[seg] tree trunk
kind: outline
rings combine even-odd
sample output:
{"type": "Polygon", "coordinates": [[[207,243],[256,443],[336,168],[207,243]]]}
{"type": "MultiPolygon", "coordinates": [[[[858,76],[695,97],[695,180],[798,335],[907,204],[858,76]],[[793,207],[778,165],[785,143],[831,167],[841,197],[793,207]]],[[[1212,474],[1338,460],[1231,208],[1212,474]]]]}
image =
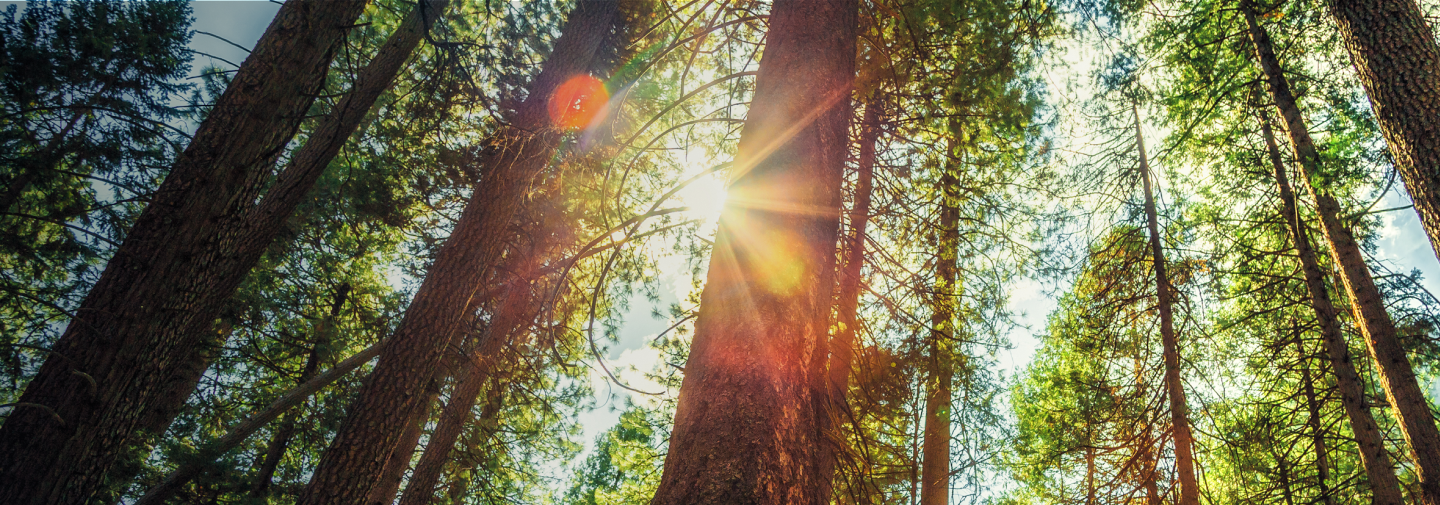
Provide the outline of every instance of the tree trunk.
{"type": "Polygon", "coordinates": [[[1266,76],[1271,97],[1284,120],[1299,164],[1301,178],[1305,180],[1316,205],[1333,260],[1340,270],[1343,282],[1370,352],[1376,363],[1382,387],[1386,392],[1403,434],[1413,451],[1423,502],[1427,505],[1440,505],[1440,436],[1430,410],[1380,293],[1364,261],[1359,244],[1341,220],[1341,206],[1324,185],[1325,178],[1320,171],[1318,154],[1265,30],[1256,22],[1254,8],[1247,0],[1243,9],[1262,72],[1266,76]]]}
{"type": "Polygon", "coordinates": [[[429,419],[431,409],[438,398],[441,382],[446,378],[437,373],[430,381],[425,393],[424,401],[417,406],[407,427],[402,433],[396,446],[387,459],[379,478],[378,483],[365,499],[365,505],[389,505],[393,503],[398,493],[406,471],[410,468],[410,464],[418,447],[419,440],[429,419]]]}
{"type": "Polygon", "coordinates": [[[289,2],[281,10],[152,199],[52,350],[54,351],[28,386],[20,402],[49,407],[15,409],[0,430],[0,502],[14,504],[85,503],[100,491],[113,464],[125,454],[137,451],[137,433],[144,419],[173,418],[174,405],[154,405],[156,397],[164,397],[169,370],[187,367],[180,359],[202,357],[201,353],[180,351],[200,347],[191,328],[212,326],[214,310],[233,290],[217,293],[204,273],[217,261],[216,227],[250,201],[271,164],[293,136],[323,80],[335,49],[364,7],[364,0],[289,2]]]}
{"type": "Polygon", "coordinates": [[[1296,324],[1293,333],[1298,355],[1302,378],[1302,393],[1305,397],[1308,416],[1307,424],[1310,429],[1313,447],[1315,452],[1316,462],[1317,480],[1320,496],[1326,505],[1335,505],[1335,500],[1329,485],[1331,466],[1320,411],[1320,402],[1316,394],[1310,369],[1308,365],[1310,357],[1306,352],[1299,328],[1296,324]]]}
{"type": "Polygon", "coordinates": [[[358,503],[368,495],[382,470],[384,455],[393,450],[424,385],[467,316],[465,309],[501,253],[506,230],[536,176],[549,164],[562,133],[548,116],[548,103],[554,90],[564,81],[595,68],[597,51],[618,22],[617,4],[612,0],[579,1],[540,74],[532,82],[513,122],[496,134],[496,151],[486,158],[483,175],[455,228],[436,256],[369,382],[362,389],[345,422],[321,460],[298,503],[306,505],[358,503]]]}
{"type": "Polygon", "coordinates": [[[1440,253],[1440,50],[1432,30],[1415,0],[1330,0],[1328,4],[1361,82],[1367,92],[1381,130],[1387,142],[1395,167],[1412,199],[1434,250],[1440,253]]]}
{"type": "Polygon", "coordinates": [[[850,94],[854,78],[858,5],[856,0],[815,1],[783,0],[774,3],[752,103],[741,137],[724,212],[721,218],[675,416],[675,422],[661,480],[652,504],[824,504],[831,497],[821,496],[818,447],[823,441],[818,418],[827,408],[827,334],[832,306],[843,167],[848,145],[847,126],[851,113],[850,94]]]}
{"type": "Polygon", "coordinates": [[[1400,485],[1384,446],[1384,438],[1364,399],[1364,386],[1351,360],[1350,351],[1343,334],[1315,252],[1300,216],[1282,159],[1267,117],[1261,112],[1261,128],[1282,202],[1282,208],[1292,242],[1300,261],[1310,300],[1341,398],[1342,403],[1359,448],[1362,463],[1371,486],[1374,505],[1398,505],[1403,502],[1400,485]]]}
{"type": "MultiPolygon", "coordinates": [[[[293,411],[288,413],[278,428],[274,432],[263,459],[256,479],[251,489],[251,496],[262,501],[267,497],[274,473],[296,431],[296,415],[293,411]]],[[[338,288],[329,313],[313,330],[314,343],[303,369],[297,380],[298,385],[309,381],[317,372],[330,343],[329,334],[334,321],[338,317],[348,295],[350,287],[347,283],[338,288]]]]}
{"type": "Polygon", "coordinates": [[[456,375],[455,384],[449,399],[403,494],[399,505],[428,505],[433,500],[434,491],[456,442],[471,421],[471,413],[485,384],[491,381],[499,353],[506,347],[520,338],[525,329],[537,301],[531,284],[538,269],[542,254],[532,249],[528,254],[521,253],[513,256],[504,270],[515,273],[509,280],[497,309],[470,360],[463,360],[456,375]]]}
{"type": "Polygon", "coordinates": [[[959,192],[957,173],[962,167],[953,158],[960,151],[957,147],[963,142],[958,125],[952,123],[950,130],[950,147],[946,152],[951,159],[944,163],[938,182],[940,193],[939,211],[938,248],[935,265],[936,283],[932,294],[930,332],[927,340],[929,359],[929,376],[926,384],[925,425],[920,505],[947,505],[949,501],[952,385],[954,371],[956,307],[958,300],[957,260],[959,247],[959,192]]]}
{"type": "Polygon", "coordinates": [[[848,410],[847,393],[859,323],[857,315],[864,255],[865,232],[870,215],[873,186],[873,170],[877,157],[876,144],[880,135],[881,105],[878,99],[872,97],[872,103],[866,105],[862,125],[853,207],[849,214],[850,230],[844,239],[842,264],[839,273],[839,292],[837,298],[837,330],[830,344],[830,355],[827,369],[829,384],[828,395],[830,403],[829,411],[821,418],[829,434],[825,445],[820,447],[819,472],[822,487],[820,496],[829,496],[833,490],[834,474],[838,455],[844,450],[845,436],[840,429],[848,410]]]}
{"type": "Polygon", "coordinates": [[[329,370],[290,390],[261,411],[251,415],[239,424],[233,427],[222,437],[200,449],[194,461],[183,465],[173,471],[159,484],[147,491],[134,505],[152,505],[162,503],[192,479],[200,474],[211,461],[233,449],[255,432],[307,398],[350,372],[378,356],[384,344],[380,342],[342,361],[329,370]]]}
{"type": "Polygon", "coordinates": [[[1167,266],[1160,235],[1157,210],[1152,189],[1151,172],[1145,150],[1137,106],[1134,110],[1136,127],[1136,139],[1139,156],[1139,176],[1142,182],[1145,200],[1144,209],[1146,216],[1150,250],[1156,278],[1157,310],[1160,316],[1166,391],[1169,402],[1174,441],[1175,467],[1180,487],[1178,505],[1199,505],[1198,485],[1194,469],[1193,438],[1188,419],[1188,408],[1180,370],[1181,364],[1173,318],[1173,297],[1167,273],[1167,266]]]}
{"type": "MultiPolygon", "coordinates": [[[[1157,461],[1154,448],[1155,443],[1148,420],[1141,419],[1137,435],[1139,444],[1137,460],[1140,483],[1146,494],[1144,502],[1148,505],[1161,505],[1162,502],[1156,477],[1157,471],[1157,461]]],[[[1136,382],[1136,397],[1143,402],[1148,402],[1148,394],[1144,377],[1144,368],[1138,345],[1135,349],[1134,363],[1136,382]]]]}

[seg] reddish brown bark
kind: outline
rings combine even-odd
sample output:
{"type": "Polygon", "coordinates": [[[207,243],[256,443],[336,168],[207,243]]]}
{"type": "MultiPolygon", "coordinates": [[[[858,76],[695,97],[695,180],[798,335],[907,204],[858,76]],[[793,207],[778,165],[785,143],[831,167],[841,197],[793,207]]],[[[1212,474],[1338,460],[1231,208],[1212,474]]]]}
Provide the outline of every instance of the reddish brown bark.
{"type": "Polygon", "coordinates": [[[1411,197],[1434,250],[1440,253],[1440,46],[1436,42],[1434,33],[1415,0],[1330,0],[1329,7],[1362,84],[1366,90],[1378,123],[1390,150],[1395,167],[1411,197]]]}
{"type": "Polygon", "coordinates": [[[100,491],[112,466],[125,455],[139,452],[137,432],[169,421],[178,405],[156,404],[175,399],[172,370],[182,370],[181,383],[198,368],[192,361],[203,360],[204,341],[210,327],[217,305],[234,290],[218,290],[207,270],[226,259],[217,233],[257,192],[271,164],[296,131],[324,77],[335,48],[364,7],[364,0],[287,2],[173,167],[83,303],[38,374],[29,384],[20,402],[49,407],[16,409],[0,430],[0,502],[15,504],[84,503],[100,491]]]}
{"type": "Polygon", "coordinates": [[[1332,371],[1336,377],[1336,387],[1354,435],[1373,495],[1372,500],[1375,505],[1398,505],[1403,502],[1399,483],[1384,445],[1383,437],[1364,399],[1364,386],[1352,362],[1349,347],[1345,340],[1316,254],[1310,242],[1306,228],[1298,213],[1298,208],[1283,161],[1268,120],[1262,112],[1261,127],[1282,203],[1282,211],[1305,278],[1310,304],[1315,314],[1332,371]]]}
{"type": "Polygon", "coordinates": [[[818,418],[825,409],[828,322],[832,307],[843,166],[847,150],[850,94],[854,78],[858,5],[854,0],[817,1],[781,0],[772,5],[766,44],[757,77],[755,93],[741,137],[726,203],[709,268],[661,481],[652,503],[672,505],[729,503],[795,505],[828,503],[818,471],[818,446],[824,443],[818,418]]]}
{"type": "Polygon", "coordinates": [[[1378,370],[1381,384],[1386,393],[1404,436],[1412,450],[1420,483],[1422,504],[1440,505],[1440,431],[1436,427],[1431,411],[1384,303],[1383,298],[1366,265],[1359,244],[1349,229],[1341,220],[1342,208],[1326,186],[1320,169],[1318,153],[1274,51],[1268,33],[1256,21],[1253,5],[1246,0],[1242,7],[1260,68],[1266,79],[1271,97],[1284,120],[1298,163],[1301,179],[1305,181],[1314,201],[1332,257],[1339,270],[1357,320],[1378,370]]]}
{"type": "Polygon", "coordinates": [[[465,309],[499,256],[506,237],[505,230],[537,176],[551,159],[562,133],[548,118],[547,104],[554,90],[563,82],[595,67],[597,50],[618,22],[617,4],[610,0],[578,1],[543,68],[531,85],[511,124],[496,133],[494,149],[486,159],[482,177],[452,233],[440,249],[369,381],[362,389],[342,428],[325,452],[308,487],[301,493],[299,504],[359,504],[375,486],[383,465],[384,455],[393,450],[424,385],[467,316],[465,309]]]}
{"type": "Polygon", "coordinates": [[[1188,407],[1181,374],[1181,363],[1177,337],[1173,320],[1173,292],[1167,273],[1167,265],[1158,224],[1158,213],[1153,194],[1151,172],[1146,154],[1137,106],[1135,110],[1136,139],[1139,156],[1139,173],[1144,193],[1144,210],[1146,215],[1149,246],[1156,279],[1157,309],[1160,316],[1164,366],[1164,384],[1169,403],[1175,455],[1175,469],[1179,483],[1178,505],[1199,505],[1199,491],[1194,466],[1193,437],[1188,418],[1188,407]]]}
{"type": "Polygon", "coordinates": [[[377,484],[365,499],[365,505],[389,505],[394,502],[406,472],[410,467],[426,424],[430,417],[430,412],[438,397],[441,382],[446,378],[438,375],[429,382],[423,401],[416,408],[410,421],[395,447],[387,458],[377,484]]]}

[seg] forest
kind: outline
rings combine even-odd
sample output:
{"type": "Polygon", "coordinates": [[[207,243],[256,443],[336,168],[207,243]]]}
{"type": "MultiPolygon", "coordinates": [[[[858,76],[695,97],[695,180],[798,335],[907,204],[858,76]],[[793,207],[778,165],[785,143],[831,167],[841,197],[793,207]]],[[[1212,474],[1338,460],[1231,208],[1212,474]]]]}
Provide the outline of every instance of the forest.
{"type": "Polygon", "coordinates": [[[15,505],[505,505],[951,505],[1133,504],[1440,505],[1440,262],[1440,3],[1394,0],[292,0],[253,3],[263,18],[248,41],[216,33],[245,23],[191,0],[36,0],[0,4],[0,504],[15,505]]]}

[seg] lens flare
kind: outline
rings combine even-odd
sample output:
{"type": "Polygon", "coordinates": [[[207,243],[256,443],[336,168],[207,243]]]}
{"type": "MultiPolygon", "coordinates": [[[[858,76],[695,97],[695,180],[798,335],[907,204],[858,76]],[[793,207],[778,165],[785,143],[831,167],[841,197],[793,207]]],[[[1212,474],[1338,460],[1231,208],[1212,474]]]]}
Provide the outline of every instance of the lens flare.
{"type": "Polygon", "coordinates": [[[553,124],[564,129],[574,130],[587,127],[605,107],[609,99],[609,95],[602,81],[595,77],[587,74],[582,74],[571,78],[556,88],[548,101],[548,111],[553,124]]]}

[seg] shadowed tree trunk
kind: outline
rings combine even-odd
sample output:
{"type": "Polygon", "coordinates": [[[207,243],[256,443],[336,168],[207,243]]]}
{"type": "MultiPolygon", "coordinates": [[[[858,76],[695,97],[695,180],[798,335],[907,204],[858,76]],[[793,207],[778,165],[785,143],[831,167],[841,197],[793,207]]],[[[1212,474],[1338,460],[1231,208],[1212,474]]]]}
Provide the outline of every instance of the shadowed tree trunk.
{"type": "MultiPolygon", "coordinates": [[[[508,226],[537,175],[547,166],[563,134],[549,117],[549,102],[555,89],[566,80],[594,69],[598,49],[618,23],[618,10],[615,0],[578,1],[541,71],[529,87],[526,100],[519,106],[513,121],[495,134],[492,152],[485,159],[482,176],[453,231],[439,251],[370,378],[349,410],[348,418],[322,456],[311,481],[297,502],[306,505],[359,503],[370,493],[383,469],[384,456],[394,449],[424,388],[467,315],[465,309],[502,252],[508,226]]],[[[561,110],[572,104],[560,103],[561,110]]]]}
{"type": "Polygon", "coordinates": [[[950,158],[944,164],[938,182],[940,196],[939,211],[938,249],[935,263],[936,283],[932,294],[930,332],[926,343],[928,348],[928,376],[926,388],[920,505],[947,505],[949,501],[952,386],[955,365],[956,313],[958,298],[957,262],[959,247],[959,206],[960,191],[957,172],[963,168],[956,158],[964,141],[958,125],[952,121],[949,130],[951,138],[947,154],[950,158]]]}
{"type": "Polygon", "coordinates": [[[819,418],[828,407],[827,336],[831,311],[844,160],[848,147],[847,124],[851,115],[850,94],[854,78],[858,3],[854,0],[817,1],[783,0],[774,3],[753,99],[740,140],[725,208],[719,225],[679,399],[662,478],[652,504],[824,504],[831,497],[820,495],[819,446],[824,443],[819,418]]]}
{"type": "Polygon", "coordinates": [[[877,157],[876,144],[880,135],[881,105],[878,98],[872,98],[872,103],[866,105],[859,142],[861,150],[857,165],[856,184],[853,207],[849,214],[850,231],[844,238],[842,250],[844,256],[839,271],[837,310],[838,326],[830,344],[830,355],[827,371],[829,383],[828,396],[830,402],[829,409],[821,419],[829,433],[819,459],[819,473],[822,485],[821,496],[829,496],[833,488],[833,481],[838,454],[844,449],[845,437],[840,428],[847,416],[848,408],[847,396],[859,323],[857,313],[865,254],[864,249],[865,233],[871,210],[871,197],[873,190],[873,170],[877,157]]]}
{"type": "Polygon", "coordinates": [[[1434,251],[1440,253],[1440,50],[1433,31],[1415,0],[1332,0],[1327,3],[1362,84],[1366,90],[1378,123],[1388,145],[1395,167],[1412,199],[1434,251]]]}
{"type": "Polygon", "coordinates": [[[217,289],[212,269],[231,260],[220,247],[224,229],[254,198],[279,153],[292,138],[321,85],[336,47],[365,6],[364,0],[294,1],[284,5],[203,123],[117,251],[19,401],[34,406],[15,409],[0,430],[0,501],[8,504],[85,503],[100,492],[113,465],[145,444],[137,433],[168,422],[179,407],[174,403],[172,369],[191,374],[205,368],[186,361],[204,360],[204,339],[213,337],[212,323],[218,306],[235,288],[217,289]]]}
{"type": "Polygon", "coordinates": [[[389,505],[394,502],[402,482],[417,449],[424,427],[429,419],[431,410],[439,395],[443,374],[439,374],[429,381],[423,401],[417,405],[409,424],[401,435],[395,448],[388,457],[379,478],[379,482],[365,499],[365,505],[389,505]]]}
{"type": "MultiPolygon", "coordinates": [[[[1309,240],[1306,228],[1298,213],[1295,196],[1290,186],[1286,170],[1267,117],[1261,112],[1261,128],[1282,203],[1282,208],[1291,240],[1301,264],[1311,306],[1314,311],[1329,361],[1336,378],[1336,386],[1359,449],[1360,457],[1373,493],[1372,501],[1376,505],[1400,505],[1403,501],[1399,483],[1385,448],[1383,437],[1364,399],[1364,386],[1351,360],[1351,355],[1343,334],[1314,249],[1309,240]]],[[[1307,391],[1310,391],[1306,369],[1307,391]]],[[[1323,440],[1317,432],[1317,440],[1323,440]]]]}
{"type": "Polygon", "coordinates": [[[1300,178],[1306,182],[1312,196],[1334,261],[1339,268],[1343,282],[1370,352],[1376,363],[1381,382],[1406,440],[1413,451],[1422,494],[1421,501],[1428,505],[1440,505],[1440,437],[1429,407],[1379,291],[1365,263],[1358,243],[1347,226],[1341,221],[1342,208],[1326,186],[1326,179],[1320,170],[1318,153],[1265,30],[1256,21],[1253,3],[1245,1],[1242,7],[1260,68],[1266,78],[1271,97],[1284,120],[1298,163],[1300,178]]]}
{"type": "Polygon", "coordinates": [[[1188,406],[1181,376],[1181,366],[1178,342],[1173,320],[1173,292],[1167,273],[1167,266],[1158,224],[1158,213],[1153,194],[1151,169],[1148,164],[1137,106],[1135,110],[1136,138],[1139,160],[1139,173],[1144,193],[1144,209],[1146,216],[1149,246],[1156,279],[1157,307],[1160,317],[1164,365],[1164,384],[1169,403],[1174,443],[1175,469],[1179,483],[1178,505],[1199,505],[1198,483],[1195,475],[1193,448],[1194,440],[1188,420],[1188,406]]]}

